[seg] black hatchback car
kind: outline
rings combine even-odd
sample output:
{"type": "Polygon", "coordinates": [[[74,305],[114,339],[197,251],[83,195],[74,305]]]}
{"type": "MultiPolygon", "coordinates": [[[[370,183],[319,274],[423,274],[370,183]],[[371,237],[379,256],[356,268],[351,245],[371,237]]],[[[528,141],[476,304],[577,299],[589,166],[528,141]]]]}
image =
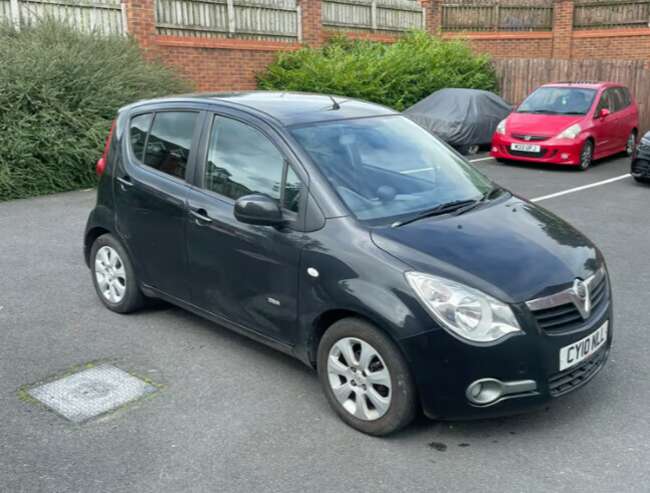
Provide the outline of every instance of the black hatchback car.
{"type": "Polygon", "coordinates": [[[631,173],[636,181],[644,183],[650,183],[650,132],[647,132],[643,137],[637,148],[636,152],[632,158],[631,173]]]}
{"type": "Polygon", "coordinates": [[[605,364],[612,339],[612,310],[608,275],[602,255],[588,239],[555,215],[514,195],[492,183],[446,145],[408,119],[387,108],[355,100],[318,95],[254,92],[248,93],[183,96],[135,103],[120,110],[99,163],[98,201],[89,218],[85,235],[85,254],[99,298],[111,310],[125,314],[141,307],[147,298],[160,298],[291,354],[317,370],[329,403],[346,423],[368,434],[383,435],[407,425],[420,408],[432,419],[491,417],[534,409],[587,383],[605,364]]]}

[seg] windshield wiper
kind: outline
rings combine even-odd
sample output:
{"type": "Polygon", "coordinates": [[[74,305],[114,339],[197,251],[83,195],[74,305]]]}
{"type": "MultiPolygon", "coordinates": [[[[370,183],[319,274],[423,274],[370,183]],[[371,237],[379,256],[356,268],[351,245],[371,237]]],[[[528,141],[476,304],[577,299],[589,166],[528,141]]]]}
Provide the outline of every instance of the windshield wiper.
{"type": "Polygon", "coordinates": [[[482,204],[491,200],[500,194],[503,189],[499,187],[494,186],[484,193],[481,199],[476,200],[464,207],[458,208],[454,215],[460,215],[472,210],[478,206],[482,204]]]}
{"type": "Polygon", "coordinates": [[[482,199],[471,199],[467,200],[459,200],[441,204],[423,212],[411,218],[401,221],[395,222],[390,226],[394,228],[403,226],[423,219],[456,211],[464,206],[473,205],[480,202],[482,199]]]}

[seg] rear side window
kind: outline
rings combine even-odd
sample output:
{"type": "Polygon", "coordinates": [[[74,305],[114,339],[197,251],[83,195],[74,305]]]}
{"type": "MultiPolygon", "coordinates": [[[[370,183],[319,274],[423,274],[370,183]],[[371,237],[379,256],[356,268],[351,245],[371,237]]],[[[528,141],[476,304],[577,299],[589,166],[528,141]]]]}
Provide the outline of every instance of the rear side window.
{"type": "Polygon", "coordinates": [[[131,121],[129,133],[129,137],[132,154],[142,163],[147,135],[149,131],[152,119],[154,114],[148,113],[134,117],[131,121]]]}
{"type": "Polygon", "coordinates": [[[196,112],[176,111],[155,113],[146,143],[142,160],[145,165],[175,177],[184,179],[198,115],[196,112]]]}
{"type": "Polygon", "coordinates": [[[618,110],[625,109],[631,105],[631,99],[629,91],[627,88],[620,87],[613,89],[617,96],[617,102],[619,105],[618,110]]]}

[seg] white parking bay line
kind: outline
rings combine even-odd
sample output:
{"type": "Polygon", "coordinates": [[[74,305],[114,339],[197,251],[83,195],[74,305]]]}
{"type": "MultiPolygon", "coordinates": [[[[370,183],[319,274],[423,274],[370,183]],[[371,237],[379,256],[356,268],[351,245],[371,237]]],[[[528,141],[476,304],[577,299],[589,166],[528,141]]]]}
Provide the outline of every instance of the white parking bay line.
{"type": "Polygon", "coordinates": [[[531,199],[531,202],[538,202],[561,196],[572,193],[592,188],[614,182],[630,177],[632,176],[628,173],[623,175],[605,180],[574,188],[551,194],[531,199]]]}
{"type": "Polygon", "coordinates": [[[423,172],[427,171],[431,171],[433,168],[427,167],[429,168],[425,168],[415,169],[402,171],[399,173],[404,174],[411,174],[423,172]]]}
{"type": "MultiPolygon", "coordinates": [[[[416,169],[406,170],[399,172],[402,174],[412,174],[419,173],[427,171],[430,171],[434,168],[428,167],[426,168],[422,168],[416,169]]],[[[492,157],[486,157],[484,158],[480,158],[468,161],[472,163],[490,160],[494,160],[493,159],[492,157]]]]}

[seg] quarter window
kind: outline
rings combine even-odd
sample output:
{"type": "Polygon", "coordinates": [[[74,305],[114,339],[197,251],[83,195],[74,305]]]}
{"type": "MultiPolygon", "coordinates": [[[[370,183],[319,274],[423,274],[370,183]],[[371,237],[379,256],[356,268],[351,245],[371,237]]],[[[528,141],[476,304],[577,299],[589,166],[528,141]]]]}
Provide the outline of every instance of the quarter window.
{"type": "Polygon", "coordinates": [[[142,161],[147,137],[153,116],[151,113],[135,116],[131,121],[129,133],[129,137],[132,153],[140,161],[142,161]]]}
{"type": "Polygon", "coordinates": [[[250,126],[230,118],[215,117],[212,127],[205,174],[205,185],[207,189],[235,200],[245,195],[259,193],[267,195],[279,201],[281,197],[281,186],[285,160],[279,151],[262,133],[250,126]]]}
{"type": "Polygon", "coordinates": [[[290,211],[297,213],[299,212],[301,199],[303,194],[303,186],[301,181],[291,167],[288,167],[286,179],[284,187],[284,201],[283,199],[284,208],[290,211]]]}
{"type": "Polygon", "coordinates": [[[178,178],[184,179],[192,143],[197,116],[196,112],[181,112],[171,111],[157,113],[154,118],[146,145],[143,163],[162,172],[178,178]]]}

